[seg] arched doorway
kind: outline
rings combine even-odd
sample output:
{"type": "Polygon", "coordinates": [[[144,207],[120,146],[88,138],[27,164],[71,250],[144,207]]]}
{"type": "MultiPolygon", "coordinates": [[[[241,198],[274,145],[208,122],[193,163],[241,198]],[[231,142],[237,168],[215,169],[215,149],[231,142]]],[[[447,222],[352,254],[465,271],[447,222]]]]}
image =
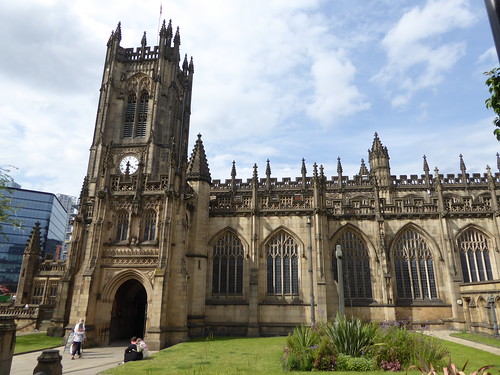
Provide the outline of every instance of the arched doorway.
{"type": "Polygon", "coordinates": [[[113,302],[113,306],[111,314],[111,318],[110,341],[126,339],[128,340],[133,336],[140,337],[144,337],[147,308],[147,294],[143,285],[138,281],[134,279],[130,279],[122,284],[117,291],[113,302]]]}

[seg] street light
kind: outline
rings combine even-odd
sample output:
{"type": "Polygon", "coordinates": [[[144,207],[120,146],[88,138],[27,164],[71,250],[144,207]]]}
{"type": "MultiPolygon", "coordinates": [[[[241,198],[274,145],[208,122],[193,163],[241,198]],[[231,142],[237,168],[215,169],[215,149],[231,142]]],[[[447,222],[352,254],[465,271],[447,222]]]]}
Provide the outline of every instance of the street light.
{"type": "Polygon", "coordinates": [[[339,244],[337,245],[336,246],[336,251],[335,253],[337,261],[338,284],[339,304],[339,312],[341,315],[345,315],[344,289],[342,259],[342,252],[341,245],[339,244]]]}

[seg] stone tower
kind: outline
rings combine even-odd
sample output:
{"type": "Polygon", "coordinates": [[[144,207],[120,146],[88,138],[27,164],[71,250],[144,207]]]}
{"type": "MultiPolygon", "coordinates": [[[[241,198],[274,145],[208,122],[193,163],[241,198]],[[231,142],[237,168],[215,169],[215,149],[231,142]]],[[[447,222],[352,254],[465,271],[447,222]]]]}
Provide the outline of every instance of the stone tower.
{"type": "Polygon", "coordinates": [[[167,26],[164,21],[159,36],[159,46],[148,47],[145,32],[137,49],[120,47],[121,25],[112,32],[108,42],[94,134],[91,147],[87,173],[79,202],[79,213],[75,220],[75,230],[68,258],[66,274],[60,285],[61,302],[53,318],[54,331],[69,323],[68,328],[81,318],[85,318],[88,339],[98,344],[105,344],[114,339],[127,339],[132,336],[145,337],[153,350],[184,340],[187,336],[187,269],[186,258],[190,217],[188,199],[194,195],[186,180],[187,154],[193,74],[193,62],[180,58],[180,36],[178,28],[174,36],[171,21],[167,26]]]}
{"type": "Polygon", "coordinates": [[[16,296],[16,305],[22,305],[29,304],[33,287],[33,276],[40,260],[41,250],[40,239],[41,241],[40,228],[40,223],[36,222],[29,239],[23,254],[23,257],[16,296]]]}

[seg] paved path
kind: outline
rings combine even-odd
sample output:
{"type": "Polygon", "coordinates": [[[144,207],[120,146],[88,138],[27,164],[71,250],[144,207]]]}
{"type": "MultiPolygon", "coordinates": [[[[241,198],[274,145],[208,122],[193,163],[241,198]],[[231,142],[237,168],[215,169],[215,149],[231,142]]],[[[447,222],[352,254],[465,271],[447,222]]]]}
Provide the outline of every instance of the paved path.
{"type": "MultiPolygon", "coordinates": [[[[124,350],[129,343],[124,342],[105,347],[100,347],[85,349],[84,347],[82,358],[77,358],[73,360],[68,352],[63,353],[64,348],[63,346],[56,348],[63,357],[61,362],[63,367],[63,374],[80,375],[95,375],[105,370],[116,366],[123,361],[124,350]]],[[[37,364],[37,359],[43,351],[36,352],[19,355],[14,355],[11,368],[11,375],[32,375],[33,371],[37,364]]]]}
{"type": "Polygon", "coordinates": [[[451,333],[456,333],[456,331],[442,330],[436,331],[423,331],[423,333],[442,339],[454,342],[475,348],[492,353],[500,356],[500,348],[493,347],[491,346],[478,343],[472,341],[454,337],[450,336],[451,333]]]}

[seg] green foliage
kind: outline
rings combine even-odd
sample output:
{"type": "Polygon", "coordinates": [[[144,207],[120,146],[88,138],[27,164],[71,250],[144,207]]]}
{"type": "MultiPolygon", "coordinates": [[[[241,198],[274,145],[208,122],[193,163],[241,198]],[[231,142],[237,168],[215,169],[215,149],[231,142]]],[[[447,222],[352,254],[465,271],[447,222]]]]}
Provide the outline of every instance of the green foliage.
{"type": "Polygon", "coordinates": [[[497,116],[493,121],[493,124],[498,128],[493,131],[498,141],[500,141],[500,80],[500,68],[495,68],[487,72],[483,73],[488,77],[485,83],[488,87],[491,95],[485,102],[487,108],[491,108],[497,116]]]}
{"type": "Polygon", "coordinates": [[[300,325],[295,328],[292,334],[288,335],[287,340],[287,345],[282,361],[282,367],[286,370],[292,370],[309,371],[313,368],[315,351],[318,347],[319,337],[316,331],[304,325],[300,325]]]}
{"type": "Polygon", "coordinates": [[[287,346],[293,351],[302,351],[318,345],[319,341],[319,337],[317,332],[309,327],[304,325],[299,325],[293,330],[292,334],[289,334],[287,338],[287,346]]]}
{"type": "Polygon", "coordinates": [[[414,342],[413,335],[409,334],[409,331],[404,328],[393,326],[385,326],[380,329],[376,342],[380,343],[377,347],[376,357],[379,364],[383,361],[388,362],[395,362],[396,360],[403,366],[411,364],[414,350],[414,342]]]}
{"type": "Polygon", "coordinates": [[[415,356],[422,358],[428,362],[437,365],[441,366],[445,366],[449,359],[449,351],[441,345],[441,341],[434,337],[417,332],[412,332],[415,338],[415,356]]]}
{"type": "Polygon", "coordinates": [[[2,233],[2,228],[1,223],[5,223],[20,227],[20,221],[11,217],[11,215],[15,209],[11,204],[11,198],[8,193],[9,191],[8,184],[14,180],[9,176],[10,170],[4,167],[0,167],[0,233],[2,233]]]}
{"type": "Polygon", "coordinates": [[[428,362],[444,365],[445,361],[449,354],[449,351],[441,345],[441,341],[433,337],[418,332],[410,331],[403,327],[395,326],[382,327],[377,338],[378,343],[376,350],[375,357],[379,365],[398,362],[403,367],[416,363],[419,356],[428,362]]]}
{"type": "Polygon", "coordinates": [[[336,366],[337,362],[335,358],[336,357],[335,353],[335,349],[330,341],[325,337],[323,337],[320,342],[318,347],[314,354],[314,358],[313,369],[317,371],[334,371],[336,366]]]}
{"type": "Polygon", "coordinates": [[[355,357],[348,355],[343,354],[339,354],[337,358],[337,364],[335,370],[338,371],[359,371],[357,372],[364,371],[362,372],[374,370],[376,366],[375,360],[373,358],[365,357],[355,357]]]}
{"type": "Polygon", "coordinates": [[[371,350],[377,336],[378,326],[373,323],[364,322],[356,318],[347,319],[345,316],[339,314],[333,321],[325,323],[321,328],[325,335],[332,343],[337,352],[355,357],[360,357],[370,350],[371,350]]]}

